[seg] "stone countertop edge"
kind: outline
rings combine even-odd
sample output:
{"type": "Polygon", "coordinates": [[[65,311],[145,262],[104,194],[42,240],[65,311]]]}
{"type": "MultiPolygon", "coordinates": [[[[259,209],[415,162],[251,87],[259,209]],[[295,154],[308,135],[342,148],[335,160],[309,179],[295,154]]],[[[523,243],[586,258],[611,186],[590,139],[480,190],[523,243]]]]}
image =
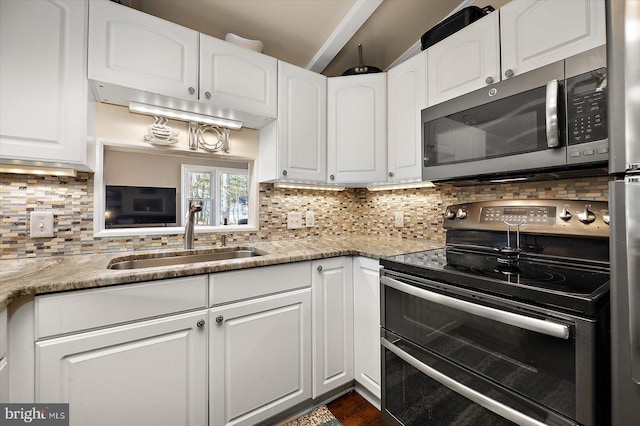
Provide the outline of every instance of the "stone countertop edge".
{"type": "Polygon", "coordinates": [[[268,254],[256,257],[127,270],[107,269],[112,259],[149,253],[181,253],[185,250],[119,252],[20,259],[0,260],[0,310],[4,309],[13,301],[22,296],[30,296],[65,291],[95,288],[113,285],[126,284],[266,266],[342,256],[362,256],[377,259],[383,257],[438,248],[444,244],[431,241],[394,238],[362,236],[347,236],[343,237],[319,237],[300,240],[285,240],[266,242],[231,244],[227,247],[239,246],[255,248],[268,254]]]}

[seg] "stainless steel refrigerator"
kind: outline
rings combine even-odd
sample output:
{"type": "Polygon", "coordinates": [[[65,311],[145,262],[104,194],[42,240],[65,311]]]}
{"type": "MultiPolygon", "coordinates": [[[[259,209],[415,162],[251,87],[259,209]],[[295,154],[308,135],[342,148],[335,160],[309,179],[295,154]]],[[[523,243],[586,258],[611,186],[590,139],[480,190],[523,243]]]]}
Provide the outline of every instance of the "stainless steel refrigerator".
{"type": "Polygon", "coordinates": [[[609,205],[611,217],[610,251],[611,261],[611,365],[612,425],[640,425],[640,0],[606,0],[607,10],[607,36],[609,95],[609,135],[610,147],[609,172],[612,176],[609,186],[609,205]]]}

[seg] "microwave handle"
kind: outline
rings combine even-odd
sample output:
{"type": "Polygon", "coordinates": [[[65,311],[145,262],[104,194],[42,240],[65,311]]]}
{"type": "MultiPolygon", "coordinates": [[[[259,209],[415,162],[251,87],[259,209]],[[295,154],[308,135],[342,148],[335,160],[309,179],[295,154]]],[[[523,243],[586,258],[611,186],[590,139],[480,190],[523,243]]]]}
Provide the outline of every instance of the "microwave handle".
{"type": "Polygon", "coordinates": [[[546,106],[545,110],[546,120],[546,128],[547,144],[549,148],[557,148],[560,144],[558,126],[558,80],[550,80],[546,85],[546,106]]]}
{"type": "Polygon", "coordinates": [[[384,337],[381,337],[381,345],[404,361],[432,379],[462,396],[512,422],[522,425],[529,426],[544,426],[545,424],[481,393],[449,377],[437,370],[425,364],[402,349],[384,337]]]}

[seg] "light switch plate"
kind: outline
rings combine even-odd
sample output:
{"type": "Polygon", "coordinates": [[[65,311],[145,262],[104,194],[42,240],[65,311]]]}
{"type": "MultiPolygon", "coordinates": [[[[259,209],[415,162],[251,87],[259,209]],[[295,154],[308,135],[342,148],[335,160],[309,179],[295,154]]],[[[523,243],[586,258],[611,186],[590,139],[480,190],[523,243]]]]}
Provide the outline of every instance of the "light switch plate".
{"type": "Polygon", "coordinates": [[[288,212],[287,215],[287,229],[295,229],[302,228],[302,213],[300,212],[288,212]]]}
{"type": "Polygon", "coordinates": [[[305,219],[305,223],[307,227],[314,227],[315,225],[315,215],[313,211],[306,211],[305,219]]]}
{"type": "Polygon", "coordinates": [[[404,216],[403,211],[396,211],[394,214],[394,226],[400,228],[400,227],[404,227],[404,216]]]}
{"type": "Polygon", "coordinates": [[[30,217],[30,238],[48,238],[53,237],[53,212],[31,212],[30,217]]]}

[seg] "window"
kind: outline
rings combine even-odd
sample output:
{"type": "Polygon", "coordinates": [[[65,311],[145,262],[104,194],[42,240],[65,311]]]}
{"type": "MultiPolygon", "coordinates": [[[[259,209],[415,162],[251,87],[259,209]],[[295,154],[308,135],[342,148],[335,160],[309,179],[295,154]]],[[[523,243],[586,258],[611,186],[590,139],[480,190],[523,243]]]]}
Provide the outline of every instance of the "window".
{"type": "MultiPolygon", "coordinates": [[[[248,196],[249,182],[247,169],[183,164],[182,169],[182,212],[188,212],[189,200],[200,201],[203,205],[202,211],[197,213],[194,224],[197,226],[243,225],[248,223],[248,196]]],[[[183,216],[182,221],[184,225],[185,218],[183,216]]]]}

